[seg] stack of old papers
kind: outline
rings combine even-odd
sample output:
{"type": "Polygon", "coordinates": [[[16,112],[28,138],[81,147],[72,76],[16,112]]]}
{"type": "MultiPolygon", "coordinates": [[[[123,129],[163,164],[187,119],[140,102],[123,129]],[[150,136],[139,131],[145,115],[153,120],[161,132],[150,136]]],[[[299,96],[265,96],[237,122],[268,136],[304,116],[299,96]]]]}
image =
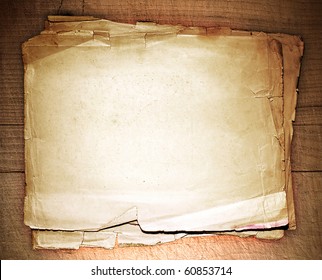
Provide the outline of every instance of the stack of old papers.
{"type": "Polygon", "coordinates": [[[283,236],[283,229],[295,229],[295,222],[290,163],[290,147],[292,136],[292,122],[295,116],[296,89],[304,43],[297,36],[236,31],[225,28],[189,28],[181,26],[157,25],[152,23],[122,24],[90,17],[49,17],[44,32],[22,44],[25,69],[25,133],[26,179],[25,222],[33,231],[34,248],[77,248],[84,246],[114,247],[117,238],[119,244],[154,244],[196,234],[221,234],[254,235],[260,238],[279,238],[283,236]]]}

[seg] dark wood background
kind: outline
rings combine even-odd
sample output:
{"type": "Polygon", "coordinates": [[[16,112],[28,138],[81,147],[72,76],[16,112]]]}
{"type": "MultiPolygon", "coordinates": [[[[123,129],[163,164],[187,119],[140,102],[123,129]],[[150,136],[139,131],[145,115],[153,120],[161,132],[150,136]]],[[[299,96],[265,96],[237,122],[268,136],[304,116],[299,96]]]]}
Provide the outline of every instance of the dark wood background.
{"type": "Polygon", "coordinates": [[[28,0],[22,1],[0,0],[0,43],[1,55],[0,90],[0,259],[322,259],[322,134],[322,1],[278,0],[257,1],[253,0],[212,1],[194,0],[166,0],[162,1],[152,0],[114,1],[92,0],[28,0]],[[271,32],[278,32],[301,35],[305,43],[305,49],[299,84],[299,92],[296,121],[294,125],[294,138],[292,146],[292,165],[298,230],[286,233],[285,237],[277,241],[263,241],[252,238],[243,238],[224,236],[185,238],[172,243],[154,246],[117,248],[112,250],[84,248],[77,250],[33,250],[31,244],[31,232],[23,223],[23,203],[25,182],[24,175],[23,112],[23,67],[21,53],[21,43],[42,31],[46,17],[54,14],[69,15],[91,15],[125,23],[134,23],[138,21],[151,21],[162,24],[182,24],[188,26],[228,26],[234,29],[271,32]]]}

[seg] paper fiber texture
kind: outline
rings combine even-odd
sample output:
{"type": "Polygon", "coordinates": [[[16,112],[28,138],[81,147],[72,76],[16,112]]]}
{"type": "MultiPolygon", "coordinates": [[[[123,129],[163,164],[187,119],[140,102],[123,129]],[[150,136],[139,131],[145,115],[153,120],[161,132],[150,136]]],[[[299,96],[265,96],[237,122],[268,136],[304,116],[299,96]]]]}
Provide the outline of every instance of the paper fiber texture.
{"type": "MultiPolygon", "coordinates": [[[[290,147],[296,100],[296,87],[303,48],[302,41],[296,36],[232,31],[227,28],[188,28],[181,26],[156,25],[151,23],[123,24],[87,17],[49,17],[45,31],[23,44],[23,55],[25,70],[25,130],[26,174],[25,223],[34,230],[34,247],[39,248],[76,248],[84,246],[114,247],[116,236],[121,244],[153,244],[174,240],[193,232],[245,231],[256,236],[256,230],[273,229],[288,225],[295,227],[294,209],[290,173],[290,147]]],[[[281,237],[281,231],[270,231],[264,236],[281,237]]]]}

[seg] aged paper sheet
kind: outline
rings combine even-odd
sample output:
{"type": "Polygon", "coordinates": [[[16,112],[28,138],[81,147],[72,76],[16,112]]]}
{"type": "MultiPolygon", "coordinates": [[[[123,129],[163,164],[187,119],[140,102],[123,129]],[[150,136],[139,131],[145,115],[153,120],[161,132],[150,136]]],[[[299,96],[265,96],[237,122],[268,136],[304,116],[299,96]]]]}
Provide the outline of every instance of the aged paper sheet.
{"type": "Polygon", "coordinates": [[[27,192],[25,202],[25,223],[34,230],[34,246],[45,248],[77,248],[81,246],[98,246],[108,248],[114,247],[116,235],[121,244],[153,244],[171,241],[191,233],[234,232],[271,238],[281,237],[282,231],[261,231],[286,227],[295,228],[295,221],[290,172],[290,147],[296,100],[296,87],[304,44],[296,36],[232,31],[227,28],[191,28],[141,23],[134,25],[123,24],[87,17],[49,17],[45,31],[23,44],[23,56],[25,67],[25,132],[27,192]]]}

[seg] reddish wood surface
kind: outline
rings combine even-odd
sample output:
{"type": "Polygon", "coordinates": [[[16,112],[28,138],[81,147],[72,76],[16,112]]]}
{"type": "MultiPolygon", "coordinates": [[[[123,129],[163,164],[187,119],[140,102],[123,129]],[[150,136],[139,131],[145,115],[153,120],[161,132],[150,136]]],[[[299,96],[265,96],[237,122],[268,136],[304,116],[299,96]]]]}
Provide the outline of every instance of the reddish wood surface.
{"type": "Polygon", "coordinates": [[[3,0],[0,4],[0,66],[0,210],[0,259],[7,259],[322,259],[322,162],[321,158],[322,154],[322,81],[321,77],[322,63],[322,53],[320,49],[322,44],[322,1],[280,1],[276,0],[260,1],[238,1],[168,0],[160,1],[154,0],[114,1],[92,0],[33,0],[19,1],[3,0]],[[23,68],[21,56],[21,43],[43,30],[44,21],[49,14],[91,15],[121,22],[134,23],[138,21],[151,21],[163,24],[181,24],[189,26],[228,26],[235,29],[270,32],[279,32],[301,35],[305,43],[305,50],[300,77],[297,116],[294,128],[294,139],[292,147],[292,162],[296,212],[297,216],[297,230],[286,233],[285,237],[277,241],[263,241],[252,238],[243,238],[223,236],[184,238],[175,242],[155,246],[116,248],[112,250],[84,248],[75,251],[69,250],[32,250],[30,230],[23,224],[24,172],[23,147],[23,68]]]}

